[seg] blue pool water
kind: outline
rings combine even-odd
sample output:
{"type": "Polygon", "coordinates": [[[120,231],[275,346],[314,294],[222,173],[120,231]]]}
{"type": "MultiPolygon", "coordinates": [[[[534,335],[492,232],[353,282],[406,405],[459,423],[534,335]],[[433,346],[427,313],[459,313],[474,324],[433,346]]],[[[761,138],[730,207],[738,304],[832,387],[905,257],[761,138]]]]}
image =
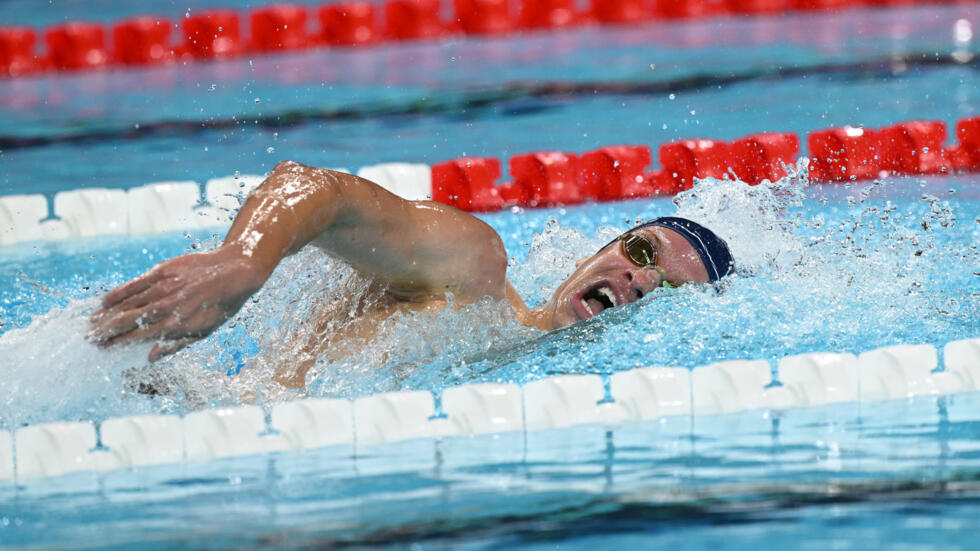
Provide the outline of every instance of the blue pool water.
{"type": "MultiPolygon", "coordinates": [[[[191,179],[264,172],[281,159],[348,168],[385,161],[437,162],[463,154],[500,156],[550,148],[580,151],[614,143],[659,143],[680,137],[731,138],[765,129],[800,132],[847,123],[877,126],[913,118],[955,119],[980,113],[974,41],[955,38],[957,20],[976,21],[980,8],[966,5],[571,31],[512,39],[390,46],[367,51],[306,53],[192,66],[0,82],[0,193],[46,193],[83,187],[127,187],[163,179],[191,179]]],[[[578,428],[537,434],[402,443],[353,457],[310,452],[103,475],[81,474],[20,488],[0,487],[0,546],[15,548],[397,548],[746,549],[751,547],[968,549],[980,526],[974,515],[980,466],[980,395],[969,394],[896,403],[743,414],[677,423],[578,428]]],[[[373,351],[317,366],[306,395],[351,397],[393,389],[433,389],[470,381],[524,382],[557,373],[607,373],[649,365],[693,366],[734,358],[773,358],[810,351],[860,351],[897,343],[936,343],[977,336],[980,313],[980,188],[972,175],[815,187],[801,178],[754,188],[731,182],[706,182],[682,197],[483,215],[502,236],[512,261],[510,278],[531,303],[540,301],[574,264],[636,219],[677,212],[708,221],[730,242],[742,268],[721,296],[699,287],[666,292],[558,333],[543,336],[509,322],[506,310],[493,303],[389,325],[373,351]]],[[[129,391],[121,373],[142,364],[145,349],[99,351],[84,342],[85,317],[101,292],[171,256],[217,243],[218,231],[22,245],[0,250],[0,365],[6,385],[0,404],[1,428],[55,420],[92,420],[143,412],[183,412],[206,405],[236,404],[242,388],[257,388],[268,405],[299,395],[268,385],[269,344],[295,336],[308,304],[295,298],[341,292],[360,297],[363,284],[354,273],[311,250],[288,259],[257,299],[217,334],[154,368],[182,392],[152,399],[129,391]]]]}

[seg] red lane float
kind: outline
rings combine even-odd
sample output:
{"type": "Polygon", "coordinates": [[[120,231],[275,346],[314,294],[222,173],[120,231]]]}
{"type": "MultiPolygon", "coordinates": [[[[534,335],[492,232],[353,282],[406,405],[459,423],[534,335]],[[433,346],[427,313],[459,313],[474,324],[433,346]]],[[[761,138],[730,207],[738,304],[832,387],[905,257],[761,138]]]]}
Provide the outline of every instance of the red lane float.
{"type": "MultiPolygon", "coordinates": [[[[867,0],[866,4],[873,6],[906,6],[922,2],[922,0],[867,0]]],[[[933,0],[935,4],[945,1],[949,3],[954,3],[961,0],[933,0]]]]}
{"type": "Polygon", "coordinates": [[[800,10],[836,10],[866,5],[885,6],[978,0],[656,0],[590,0],[588,9],[579,10],[586,0],[521,0],[519,21],[511,11],[518,0],[453,0],[455,20],[451,25],[442,21],[442,3],[450,0],[387,0],[384,4],[385,24],[376,24],[374,4],[366,0],[358,0],[335,4],[324,4],[317,11],[320,27],[311,34],[306,23],[310,8],[292,4],[275,4],[257,7],[250,13],[251,33],[247,40],[239,34],[239,13],[229,10],[209,10],[181,18],[186,43],[179,46],[170,42],[163,19],[140,17],[119,22],[112,26],[114,45],[112,57],[107,55],[102,31],[93,23],[76,22],[51,28],[45,33],[46,55],[37,55],[32,30],[13,27],[0,28],[0,77],[25,75],[52,67],[72,70],[101,67],[109,63],[127,65],[166,62],[177,52],[184,59],[221,59],[253,52],[306,49],[326,45],[354,46],[378,43],[383,37],[398,40],[443,38],[457,28],[469,34],[502,35],[519,29],[558,28],[592,22],[605,23],[639,23],[655,17],[678,18],[710,17],[729,13],[750,14],[774,14],[800,10]]]}
{"type": "Polygon", "coordinates": [[[895,174],[912,175],[917,174],[936,174],[948,172],[952,167],[943,145],[947,137],[947,129],[945,123],[938,121],[911,121],[883,128],[878,133],[878,154],[881,161],[881,168],[895,174]]]}
{"type": "Polygon", "coordinates": [[[526,28],[560,28],[574,25],[579,22],[579,18],[575,0],[524,0],[521,7],[521,23],[526,28]]]}
{"type": "Polygon", "coordinates": [[[652,195],[674,195],[679,191],[676,187],[676,183],[672,175],[663,169],[658,169],[644,174],[644,182],[647,187],[652,193],[652,195]]]}
{"type": "Polygon", "coordinates": [[[767,180],[774,182],[786,176],[787,172],[785,166],[793,164],[800,151],[799,137],[792,133],[763,133],[748,136],[737,140],[732,143],[730,164],[739,179],[751,185],[755,185],[767,180]]]}
{"type": "Polygon", "coordinates": [[[836,10],[857,7],[867,4],[866,0],[793,0],[793,7],[800,10],[836,10]]]}
{"type": "Polygon", "coordinates": [[[493,158],[477,158],[473,157],[453,160],[432,166],[432,199],[471,212],[491,212],[499,210],[504,206],[504,200],[494,183],[501,175],[500,160],[493,158]]]}
{"type": "Polygon", "coordinates": [[[974,117],[959,121],[956,127],[956,135],[958,143],[948,149],[951,163],[956,170],[980,171],[980,117],[974,117]]]}
{"type": "Polygon", "coordinates": [[[324,43],[332,45],[352,46],[373,44],[379,40],[379,33],[377,29],[374,5],[368,2],[347,2],[338,4],[331,4],[321,7],[318,14],[321,25],[321,38],[324,43]]]}
{"type": "Polygon", "coordinates": [[[810,174],[814,179],[828,181],[843,181],[861,179],[872,179],[878,176],[881,170],[880,159],[877,152],[878,144],[876,133],[872,129],[848,126],[817,131],[810,134],[807,141],[809,153],[811,157],[810,174]]]}
{"type": "Polygon", "coordinates": [[[142,16],[121,21],[113,27],[113,59],[119,63],[136,65],[145,64],[164,63],[173,59],[173,53],[169,42],[172,23],[168,19],[156,17],[142,16]]]}
{"type": "MultiPolygon", "coordinates": [[[[734,178],[752,185],[768,180],[775,181],[786,176],[788,166],[794,164],[800,151],[800,138],[792,133],[760,133],[737,139],[731,144],[716,140],[696,139],[682,140],[662,145],[659,150],[661,169],[646,171],[651,156],[650,147],[621,145],[602,148],[579,155],[562,152],[536,152],[512,157],[509,164],[513,182],[497,186],[493,183],[500,177],[500,162],[491,158],[468,158],[449,161],[433,167],[433,199],[470,211],[487,212],[513,205],[534,207],[577,204],[589,200],[604,201],[672,194],[691,188],[696,178],[734,178]]],[[[889,175],[926,175],[958,170],[980,171],[980,116],[960,120],[956,128],[957,145],[945,147],[946,125],[941,121],[908,121],[877,130],[859,127],[830,128],[812,132],[807,139],[811,161],[810,180],[817,182],[834,182],[871,179],[889,175]]]]}
{"type": "Polygon", "coordinates": [[[539,152],[512,157],[509,164],[510,174],[513,180],[513,192],[509,187],[507,195],[511,198],[518,200],[518,204],[532,207],[563,204],[568,205],[582,203],[586,198],[579,189],[580,161],[576,155],[570,153],[554,152],[539,152]]]}
{"type": "Polygon", "coordinates": [[[184,50],[194,58],[225,58],[237,56],[244,51],[239,32],[239,20],[237,12],[229,10],[211,10],[192,15],[183,19],[182,23],[185,39],[184,50]]]}
{"type": "Polygon", "coordinates": [[[310,38],[307,29],[307,10],[303,6],[291,4],[275,4],[256,9],[251,14],[250,20],[251,26],[251,48],[256,51],[264,51],[293,50],[307,48],[310,44],[310,38]]]}
{"type": "Polygon", "coordinates": [[[48,29],[45,34],[45,40],[48,48],[49,58],[53,65],[60,69],[68,69],[72,70],[97,68],[105,66],[108,61],[108,55],[105,47],[104,32],[102,27],[96,23],[80,22],[73,22],[48,29]]]}
{"type": "Polygon", "coordinates": [[[707,17],[729,13],[728,4],[723,0],[665,0],[663,1],[658,1],[656,7],[656,13],[662,17],[675,18],[684,18],[707,17]]]}
{"type": "Polygon", "coordinates": [[[513,182],[508,182],[497,187],[498,191],[504,202],[504,207],[519,206],[529,206],[530,200],[525,188],[513,182]]]}
{"type": "Polygon", "coordinates": [[[723,141],[702,139],[688,139],[661,145],[659,152],[660,163],[664,170],[673,180],[675,191],[692,189],[695,178],[704,178],[708,177],[722,179],[728,171],[731,149],[731,145],[723,141]]]}
{"type": "Polygon", "coordinates": [[[455,13],[461,29],[468,34],[487,35],[494,35],[510,33],[516,26],[510,12],[510,6],[508,0],[454,0],[455,13]]]}
{"type": "Polygon", "coordinates": [[[601,200],[610,200],[650,196],[655,192],[645,178],[645,170],[651,164],[651,149],[644,145],[633,146],[629,145],[618,145],[605,147],[583,154],[581,158],[581,192],[585,197],[601,200]]]}
{"type": "Polygon", "coordinates": [[[446,28],[441,21],[440,12],[441,7],[439,0],[389,0],[385,5],[386,23],[386,33],[388,37],[398,40],[437,38],[446,34],[446,28]]]}
{"type": "Polygon", "coordinates": [[[591,7],[591,13],[594,18],[600,22],[615,23],[637,23],[649,20],[652,16],[652,14],[645,4],[644,0],[592,0],[591,7]]]}
{"type": "Polygon", "coordinates": [[[729,0],[729,7],[733,12],[741,14],[777,14],[786,12],[792,9],[792,4],[791,0],[729,0]]]}
{"type": "Polygon", "coordinates": [[[0,29],[0,76],[14,77],[33,73],[42,69],[43,65],[36,57],[34,53],[36,38],[34,31],[24,27],[7,27],[0,29]]]}

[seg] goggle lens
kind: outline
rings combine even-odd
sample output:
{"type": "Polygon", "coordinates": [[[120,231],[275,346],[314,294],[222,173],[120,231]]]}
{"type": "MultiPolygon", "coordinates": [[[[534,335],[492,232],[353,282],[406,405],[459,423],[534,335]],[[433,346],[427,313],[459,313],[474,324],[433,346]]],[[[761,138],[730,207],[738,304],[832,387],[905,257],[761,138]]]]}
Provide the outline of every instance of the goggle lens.
{"type": "Polygon", "coordinates": [[[648,267],[656,264],[657,260],[657,253],[652,243],[646,238],[633,234],[627,234],[622,239],[622,245],[624,253],[629,260],[640,267],[648,267]]]}

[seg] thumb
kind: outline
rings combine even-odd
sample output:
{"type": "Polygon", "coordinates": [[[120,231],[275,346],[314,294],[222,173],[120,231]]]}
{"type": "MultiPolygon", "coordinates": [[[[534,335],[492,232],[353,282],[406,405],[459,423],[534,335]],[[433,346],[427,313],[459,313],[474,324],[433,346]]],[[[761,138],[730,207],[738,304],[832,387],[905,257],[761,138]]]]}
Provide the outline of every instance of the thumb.
{"type": "Polygon", "coordinates": [[[155,344],[149,354],[148,359],[151,363],[156,361],[161,357],[174,353],[199,339],[192,337],[184,337],[184,338],[162,341],[155,344]]]}

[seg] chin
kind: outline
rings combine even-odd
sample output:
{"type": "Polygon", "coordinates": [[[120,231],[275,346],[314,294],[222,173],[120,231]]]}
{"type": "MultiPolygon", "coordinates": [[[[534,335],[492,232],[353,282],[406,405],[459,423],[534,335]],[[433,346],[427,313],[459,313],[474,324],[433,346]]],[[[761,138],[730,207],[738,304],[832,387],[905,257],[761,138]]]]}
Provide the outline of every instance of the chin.
{"type": "Polygon", "coordinates": [[[557,307],[553,310],[552,321],[552,330],[559,329],[571,325],[580,321],[579,317],[574,313],[571,304],[567,301],[563,301],[560,303],[563,307],[557,307]]]}

